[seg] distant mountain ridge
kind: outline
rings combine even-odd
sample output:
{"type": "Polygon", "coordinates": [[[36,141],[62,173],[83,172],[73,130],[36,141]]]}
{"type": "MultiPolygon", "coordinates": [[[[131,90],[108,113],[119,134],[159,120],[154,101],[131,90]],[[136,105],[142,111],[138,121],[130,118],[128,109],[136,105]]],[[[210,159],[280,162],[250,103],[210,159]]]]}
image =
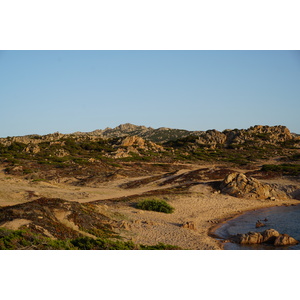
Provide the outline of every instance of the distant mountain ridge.
{"type": "Polygon", "coordinates": [[[300,140],[300,136],[291,132],[287,127],[280,125],[274,126],[260,125],[256,125],[246,129],[228,129],[221,132],[214,129],[205,131],[190,131],[182,129],[175,129],[163,127],[155,129],[151,127],[142,126],[126,123],[113,128],[98,129],[91,132],[76,132],[69,134],[63,134],[58,132],[46,135],[30,135],[15,137],[1,138],[0,143],[8,145],[12,142],[20,142],[26,144],[36,144],[42,141],[56,141],[62,138],[72,137],[78,139],[83,139],[87,138],[91,140],[102,138],[106,139],[113,138],[124,138],[130,136],[136,136],[152,142],[161,144],[187,138],[193,139],[198,144],[209,145],[213,146],[219,144],[223,144],[227,146],[233,144],[242,144],[246,141],[253,141],[259,144],[274,144],[291,140],[300,140]]]}
{"type": "Polygon", "coordinates": [[[162,127],[155,129],[151,127],[142,126],[126,123],[127,124],[122,124],[114,128],[107,128],[103,130],[98,129],[94,131],[85,133],[83,132],[75,132],[74,134],[78,136],[86,135],[87,136],[91,136],[95,135],[100,136],[107,138],[112,138],[130,136],[137,136],[156,143],[162,143],[167,141],[174,140],[199,133],[196,131],[190,131],[182,129],[174,129],[162,127]]]}
{"type": "Polygon", "coordinates": [[[97,130],[87,133],[83,133],[79,132],[74,134],[79,135],[86,135],[90,136],[97,135],[107,138],[123,137],[128,136],[137,136],[155,143],[163,143],[185,138],[191,136],[198,137],[197,142],[201,144],[224,144],[228,145],[233,143],[240,144],[247,140],[251,140],[259,138],[264,142],[271,143],[284,142],[293,139],[299,139],[299,135],[290,132],[290,130],[285,126],[279,125],[275,126],[261,125],[256,125],[246,129],[227,129],[221,132],[214,129],[205,131],[190,131],[182,129],[175,129],[164,127],[162,127],[155,129],[151,127],[140,126],[128,123],[122,124],[114,128],[107,128],[103,130],[97,130]]]}

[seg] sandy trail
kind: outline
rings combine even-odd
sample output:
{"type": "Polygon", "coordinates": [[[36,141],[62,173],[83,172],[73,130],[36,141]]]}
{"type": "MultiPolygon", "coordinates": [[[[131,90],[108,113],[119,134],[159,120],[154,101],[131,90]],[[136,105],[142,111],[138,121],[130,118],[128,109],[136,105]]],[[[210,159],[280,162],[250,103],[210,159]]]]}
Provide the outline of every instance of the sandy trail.
{"type": "Polygon", "coordinates": [[[147,177],[140,177],[132,179],[123,179],[100,184],[96,187],[78,187],[60,183],[38,182],[32,182],[19,178],[15,178],[4,176],[0,172],[0,206],[15,205],[36,199],[40,197],[61,198],[70,201],[75,201],[83,203],[97,200],[127,196],[138,194],[150,191],[154,189],[165,189],[167,186],[160,187],[155,184],[150,183],[150,184],[136,188],[125,190],[118,186],[131,180],[143,179],[147,177]]]}

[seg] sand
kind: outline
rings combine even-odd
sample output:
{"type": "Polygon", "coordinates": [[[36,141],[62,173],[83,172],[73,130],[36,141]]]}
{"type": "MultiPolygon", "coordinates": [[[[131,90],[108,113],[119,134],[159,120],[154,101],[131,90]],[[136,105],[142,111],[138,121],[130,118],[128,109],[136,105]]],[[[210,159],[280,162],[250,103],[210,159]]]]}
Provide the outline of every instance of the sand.
{"type": "Polygon", "coordinates": [[[278,205],[285,203],[295,204],[300,202],[296,200],[280,201],[267,201],[243,199],[233,197],[220,194],[215,194],[206,186],[199,186],[191,195],[169,196],[166,197],[168,203],[172,205],[175,209],[174,213],[169,214],[147,211],[143,211],[130,207],[120,207],[115,210],[125,215],[128,220],[127,222],[129,229],[127,232],[123,232],[123,235],[127,237],[136,243],[152,245],[160,242],[179,246],[185,249],[206,249],[210,250],[217,249],[222,249],[222,244],[208,234],[211,229],[221,222],[245,211],[278,205]],[[195,230],[191,229],[183,228],[182,224],[188,221],[193,221],[196,228],[195,230]]]}
{"type": "MultiPolygon", "coordinates": [[[[124,225],[118,233],[125,239],[138,243],[151,245],[161,243],[176,245],[185,249],[222,249],[222,244],[209,235],[212,227],[229,218],[248,210],[285,204],[298,204],[299,200],[261,200],[236,198],[218,193],[206,184],[200,184],[191,187],[186,194],[160,196],[176,209],[173,214],[168,214],[139,210],[133,207],[121,204],[106,206],[98,204],[100,210],[110,216],[118,214],[124,221],[124,225]],[[195,222],[195,229],[182,228],[182,224],[189,221],[195,222]]],[[[20,178],[10,176],[0,173],[0,206],[14,205],[42,197],[56,197],[71,201],[86,202],[138,194],[149,191],[170,186],[158,186],[159,181],[150,183],[141,187],[127,190],[120,188],[120,184],[137,179],[142,179],[146,177],[126,179],[121,179],[101,184],[96,187],[77,187],[62,183],[44,182],[33,182],[20,178]]],[[[26,221],[18,220],[21,222],[0,225],[16,229],[26,221]]],[[[60,216],[58,211],[58,217],[66,222],[65,216],[60,216]]],[[[180,170],[181,174],[186,172],[190,170],[180,170]]],[[[69,225],[73,227],[77,225],[73,224],[69,225]]]]}

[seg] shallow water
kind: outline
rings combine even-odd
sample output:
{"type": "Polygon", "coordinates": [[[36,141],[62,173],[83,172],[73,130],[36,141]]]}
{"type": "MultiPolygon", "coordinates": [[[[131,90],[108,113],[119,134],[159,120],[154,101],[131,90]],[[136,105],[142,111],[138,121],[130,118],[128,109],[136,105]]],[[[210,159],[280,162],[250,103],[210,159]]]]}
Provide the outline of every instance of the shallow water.
{"type": "MultiPolygon", "coordinates": [[[[285,233],[300,241],[300,205],[292,206],[284,207],[286,206],[266,208],[248,212],[231,220],[230,220],[216,230],[214,233],[222,239],[228,239],[230,235],[247,233],[251,231],[261,232],[267,229],[273,228],[281,233],[285,233]],[[262,221],[266,226],[260,228],[256,228],[255,225],[258,220],[262,221]],[[263,220],[267,219],[267,221],[263,221],[263,220]]],[[[266,245],[242,245],[231,243],[224,243],[224,250],[275,250],[273,249],[282,250],[300,250],[300,244],[291,246],[277,247],[266,245]]]]}

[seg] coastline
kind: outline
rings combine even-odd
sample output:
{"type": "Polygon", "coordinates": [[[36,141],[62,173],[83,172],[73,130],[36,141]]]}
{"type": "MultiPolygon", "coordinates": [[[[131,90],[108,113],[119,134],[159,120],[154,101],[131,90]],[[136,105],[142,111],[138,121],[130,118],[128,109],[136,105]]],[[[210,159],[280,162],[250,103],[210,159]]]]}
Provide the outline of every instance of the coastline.
{"type": "MultiPolygon", "coordinates": [[[[206,182],[188,187],[183,193],[167,193],[156,196],[165,200],[176,209],[173,214],[166,214],[150,211],[142,211],[129,203],[120,201],[110,203],[115,205],[106,205],[106,199],[135,198],[139,195],[146,197],[146,194],[161,189],[159,180],[130,189],[123,189],[119,186],[134,179],[121,178],[108,183],[107,182],[99,183],[96,187],[84,186],[76,187],[63,182],[31,182],[19,177],[9,177],[0,172],[0,183],[1,189],[0,206],[13,205],[30,201],[40,197],[53,197],[81,203],[91,202],[104,214],[114,217],[117,221],[124,220],[122,228],[116,228],[120,235],[126,239],[138,244],[153,245],[160,243],[175,245],[187,250],[222,250],[224,244],[214,232],[225,223],[247,212],[264,208],[296,204],[300,204],[300,200],[290,199],[272,201],[255,199],[239,198],[221,193],[215,190],[206,182]],[[194,223],[194,229],[182,227],[187,222],[194,223]],[[29,197],[30,193],[35,193],[35,197],[29,197]]],[[[180,170],[180,174],[185,174],[200,167],[196,165],[180,170]]],[[[175,187],[176,183],[164,186],[165,189],[175,187]]],[[[143,180],[146,176],[134,178],[143,180]]]]}
{"type": "Polygon", "coordinates": [[[262,210],[268,208],[280,207],[289,206],[300,206],[299,200],[298,203],[294,203],[294,199],[290,199],[289,202],[291,201],[293,202],[289,203],[286,203],[286,199],[284,203],[274,205],[266,206],[259,206],[255,208],[251,209],[247,209],[239,213],[235,213],[230,216],[223,218],[221,218],[219,223],[214,225],[210,227],[208,231],[208,235],[216,240],[221,249],[219,250],[224,250],[224,242],[223,238],[222,238],[215,233],[218,229],[228,222],[249,212],[253,212],[257,210],[262,210]]]}

